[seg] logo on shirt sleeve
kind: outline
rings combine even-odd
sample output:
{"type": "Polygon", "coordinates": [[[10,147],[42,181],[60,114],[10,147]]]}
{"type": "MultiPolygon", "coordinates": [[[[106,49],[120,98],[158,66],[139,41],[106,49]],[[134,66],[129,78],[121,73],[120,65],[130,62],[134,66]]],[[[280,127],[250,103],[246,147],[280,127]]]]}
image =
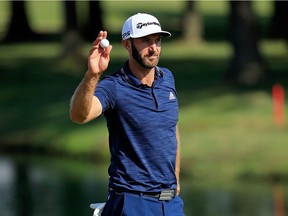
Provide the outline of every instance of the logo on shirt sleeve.
{"type": "Polygon", "coordinates": [[[177,98],[175,96],[171,91],[169,95],[169,100],[175,100],[177,98]]]}

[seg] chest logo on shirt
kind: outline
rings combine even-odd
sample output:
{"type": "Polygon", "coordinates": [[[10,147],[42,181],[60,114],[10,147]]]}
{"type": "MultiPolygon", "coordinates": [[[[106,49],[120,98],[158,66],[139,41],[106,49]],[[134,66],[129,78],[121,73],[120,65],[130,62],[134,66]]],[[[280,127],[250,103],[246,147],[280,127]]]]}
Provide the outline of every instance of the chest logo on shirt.
{"type": "Polygon", "coordinates": [[[169,100],[175,100],[176,98],[172,92],[170,92],[169,96],[169,100]]]}

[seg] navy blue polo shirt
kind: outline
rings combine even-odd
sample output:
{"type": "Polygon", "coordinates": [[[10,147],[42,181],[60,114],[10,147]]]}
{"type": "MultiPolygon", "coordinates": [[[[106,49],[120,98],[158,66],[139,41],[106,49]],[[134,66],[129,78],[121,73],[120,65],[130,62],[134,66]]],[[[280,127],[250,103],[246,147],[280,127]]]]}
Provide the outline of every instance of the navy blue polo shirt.
{"type": "Polygon", "coordinates": [[[177,186],[175,171],[175,166],[177,145],[176,136],[176,126],[178,119],[178,103],[173,76],[170,70],[161,67],[156,67],[155,78],[152,88],[143,84],[131,73],[127,61],[123,68],[115,74],[107,76],[100,81],[95,92],[95,96],[100,100],[107,123],[109,134],[109,144],[111,156],[111,163],[109,167],[109,187],[115,189],[119,188],[124,189],[145,192],[158,192],[164,189],[175,189],[177,186]]]}

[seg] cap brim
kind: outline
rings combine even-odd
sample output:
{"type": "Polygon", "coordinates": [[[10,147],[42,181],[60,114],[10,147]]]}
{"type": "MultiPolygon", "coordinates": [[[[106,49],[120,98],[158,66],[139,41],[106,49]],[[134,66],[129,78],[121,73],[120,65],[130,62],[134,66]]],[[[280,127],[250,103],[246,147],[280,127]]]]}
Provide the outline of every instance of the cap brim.
{"type": "Polygon", "coordinates": [[[166,31],[162,31],[161,33],[163,36],[170,37],[171,35],[171,33],[166,31]]]}
{"type": "Polygon", "coordinates": [[[152,32],[136,36],[134,36],[130,35],[130,38],[139,38],[154,34],[161,34],[162,36],[169,37],[172,35],[170,32],[166,31],[155,31],[157,32],[152,32]]]}

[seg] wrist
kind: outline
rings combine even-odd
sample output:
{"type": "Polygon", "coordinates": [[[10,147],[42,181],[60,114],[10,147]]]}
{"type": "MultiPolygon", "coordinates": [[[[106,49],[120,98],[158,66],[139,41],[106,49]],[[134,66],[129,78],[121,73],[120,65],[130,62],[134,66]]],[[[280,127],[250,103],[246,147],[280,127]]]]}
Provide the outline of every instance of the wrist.
{"type": "Polygon", "coordinates": [[[100,77],[100,75],[98,74],[94,74],[88,71],[87,71],[83,79],[83,83],[84,82],[86,86],[90,86],[88,87],[95,90],[96,86],[97,87],[100,77]]]}
{"type": "Polygon", "coordinates": [[[89,79],[90,80],[97,80],[97,82],[100,78],[102,73],[92,73],[92,72],[88,70],[85,75],[85,77],[89,79]]]}

